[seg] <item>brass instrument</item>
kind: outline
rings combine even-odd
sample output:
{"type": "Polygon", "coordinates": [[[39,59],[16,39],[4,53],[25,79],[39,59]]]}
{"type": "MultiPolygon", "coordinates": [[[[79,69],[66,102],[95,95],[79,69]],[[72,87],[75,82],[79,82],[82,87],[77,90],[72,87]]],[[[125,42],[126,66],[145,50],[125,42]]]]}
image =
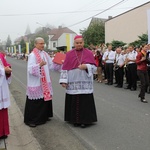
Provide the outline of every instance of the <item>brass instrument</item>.
{"type": "Polygon", "coordinates": [[[119,60],[116,61],[117,54],[116,53],[115,59],[114,66],[113,70],[115,71],[119,69],[119,66],[117,65],[119,60]]]}
{"type": "Polygon", "coordinates": [[[127,69],[128,59],[127,61],[128,57],[127,59],[128,55],[128,52],[126,55],[124,68],[127,69]]]}

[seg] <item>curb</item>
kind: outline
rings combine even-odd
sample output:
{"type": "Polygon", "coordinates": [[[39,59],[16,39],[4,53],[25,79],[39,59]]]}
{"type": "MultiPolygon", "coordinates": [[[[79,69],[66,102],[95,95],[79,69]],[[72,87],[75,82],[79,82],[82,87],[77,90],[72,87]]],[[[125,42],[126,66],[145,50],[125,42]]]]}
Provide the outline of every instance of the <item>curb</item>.
{"type": "Polygon", "coordinates": [[[10,130],[10,134],[6,140],[4,140],[5,144],[7,150],[41,150],[41,148],[38,142],[34,137],[30,128],[24,124],[23,120],[23,115],[20,110],[16,103],[14,98],[13,97],[11,93],[10,92],[11,105],[9,109],[9,114],[10,130]]]}

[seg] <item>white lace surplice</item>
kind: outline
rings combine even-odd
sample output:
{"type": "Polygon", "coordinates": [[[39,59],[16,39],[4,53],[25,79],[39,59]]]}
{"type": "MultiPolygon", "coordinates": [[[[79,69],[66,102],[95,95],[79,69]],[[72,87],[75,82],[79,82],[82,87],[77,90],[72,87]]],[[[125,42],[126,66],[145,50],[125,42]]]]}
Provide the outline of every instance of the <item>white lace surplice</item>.
{"type": "Polygon", "coordinates": [[[88,69],[87,73],[85,70],[75,69],[67,71],[68,70],[62,70],[61,73],[59,83],[64,83],[68,84],[68,86],[66,90],[66,93],[69,94],[89,94],[93,93],[93,72],[94,74],[97,68],[94,65],[86,64],[87,66],[87,71],[88,69]]]}
{"type": "Polygon", "coordinates": [[[6,79],[5,71],[3,66],[1,64],[0,67],[0,110],[4,108],[8,108],[10,105],[10,97],[8,83],[6,79]]]}
{"type": "MultiPolygon", "coordinates": [[[[29,99],[38,99],[43,98],[43,92],[41,82],[41,78],[40,67],[38,63],[37,65],[37,61],[34,53],[33,52],[29,55],[28,59],[27,76],[27,93],[26,93],[29,99]]],[[[54,70],[55,69],[52,60],[48,54],[42,51],[39,51],[39,53],[41,57],[44,61],[46,61],[47,64],[43,66],[45,70],[46,77],[48,84],[49,90],[50,88],[51,95],[53,95],[52,85],[50,77],[50,70],[54,70]]]]}

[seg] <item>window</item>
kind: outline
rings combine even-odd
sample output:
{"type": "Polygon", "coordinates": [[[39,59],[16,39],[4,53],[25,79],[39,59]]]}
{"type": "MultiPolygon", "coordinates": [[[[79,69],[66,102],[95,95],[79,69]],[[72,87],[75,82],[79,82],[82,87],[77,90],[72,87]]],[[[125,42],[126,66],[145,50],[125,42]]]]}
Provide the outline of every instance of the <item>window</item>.
{"type": "Polygon", "coordinates": [[[56,45],[56,42],[53,42],[53,46],[55,49],[56,45]]]}

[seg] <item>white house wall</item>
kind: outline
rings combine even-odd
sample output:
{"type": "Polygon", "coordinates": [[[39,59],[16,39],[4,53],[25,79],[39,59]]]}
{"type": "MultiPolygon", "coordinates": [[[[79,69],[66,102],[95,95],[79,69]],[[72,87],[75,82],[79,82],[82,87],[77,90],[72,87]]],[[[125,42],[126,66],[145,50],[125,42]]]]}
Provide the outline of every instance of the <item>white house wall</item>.
{"type": "Polygon", "coordinates": [[[71,34],[72,33],[63,33],[58,40],[58,44],[59,48],[61,46],[67,46],[66,43],[67,45],[66,40],[66,34],[70,34],[70,44],[72,48],[73,44],[74,38],[76,35],[75,33],[71,34]]]}
{"type": "Polygon", "coordinates": [[[105,43],[112,42],[112,40],[117,40],[122,41],[126,43],[130,43],[133,42],[138,39],[138,36],[143,34],[147,33],[148,29],[147,15],[147,11],[150,7],[150,3],[149,3],[142,6],[132,10],[117,17],[110,20],[105,23],[105,43]]]}

